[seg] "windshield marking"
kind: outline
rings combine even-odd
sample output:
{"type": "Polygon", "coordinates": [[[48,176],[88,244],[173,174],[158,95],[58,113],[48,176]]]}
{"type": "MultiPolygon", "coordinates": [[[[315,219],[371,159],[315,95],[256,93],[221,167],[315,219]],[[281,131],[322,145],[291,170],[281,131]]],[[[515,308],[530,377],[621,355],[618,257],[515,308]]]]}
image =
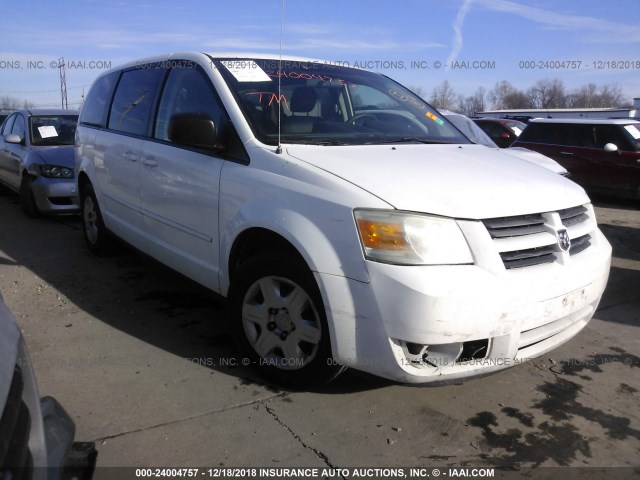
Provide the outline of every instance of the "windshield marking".
{"type": "Polygon", "coordinates": [[[57,131],[53,125],[48,125],[50,126],[42,126],[38,127],[38,130],[40,135],[42,139],[53,137],[57,137],[58,136],[58,132],[57,131]]]}

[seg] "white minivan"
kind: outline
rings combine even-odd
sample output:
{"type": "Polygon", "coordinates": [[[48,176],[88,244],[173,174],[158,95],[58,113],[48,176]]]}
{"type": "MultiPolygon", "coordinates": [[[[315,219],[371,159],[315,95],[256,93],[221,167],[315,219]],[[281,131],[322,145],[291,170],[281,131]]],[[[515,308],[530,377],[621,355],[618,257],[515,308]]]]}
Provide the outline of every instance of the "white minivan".
{"type": "Polygon", "coordinates": [[[327,382],[347,366],[402,382],[422,383],[448,381],[492,372],[542,354],[575,336],[593,316],[608,278],[612,249],[598,228],[589,198],[580,186],[544,168],[474,144],[427,103],[396,82],[381,74],[308,59],[258,55],[218,55],[178,53],[134,62],[104,73],[94,82],[82,110],[76,135],[76,169],[87,245],[97,253],[104,253],[112,234],[228,299],[230,328],[247,361],[276,383],[299,386],[327,382]]]}

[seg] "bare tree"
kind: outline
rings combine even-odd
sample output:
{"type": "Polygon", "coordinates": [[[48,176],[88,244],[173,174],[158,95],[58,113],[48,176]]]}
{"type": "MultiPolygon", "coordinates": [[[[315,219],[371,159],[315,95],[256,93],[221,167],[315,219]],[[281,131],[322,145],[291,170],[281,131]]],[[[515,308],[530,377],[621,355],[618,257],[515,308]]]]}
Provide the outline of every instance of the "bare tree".
{"type": "Polygon", "coordinates": [[[497,82],[494,87],[489,93],[489,98],[493,105],[494,110],[495,109],[532,108],[529,99],[525,93],[517,89],[509,82],[502,80],[504,81],[497,82]]]}
{"type": "Polygon", "coordinates": [[[455,102],[455,93],[453,89],[448,80],[444,80],[440,85],[434,87],[430,101],[431,105],[438,109],[445,109],[450,110],[454,108],[455,102]]]}
{"type": "Polygon", "coordinates": [[[466,97],[461,93],[458,97],[458,102],[457,111],[467,116],[474,116],[476,112],[479,112],[485,110],[485,102],[486,92],[483,87],[479,87],[474,94],[466,97]]]}
{"type": "Polygon", "coordinates": [[[0,109],[13,110],[23,108],[27,109],[29,108],[33,108],[34,104],[26,100],[22,100],[11,96],[2,96],[0,99],[0,109]]]}
{"type": "Polygon", "coordinates": [[[574,108],[609,108],[620,107],[629,103],[628,100],[625,100],[622,94],[620,86],[616,85],[605,85],[599,87],[592,82],[575,90],[568,98],[567,106],[574,108]]]}
{"type": "Polygon", "coordinates": [[[527,90],[527,94],[530,103],[533,108],[545,109],[554,108],[562,108],[566,107],[566,96],[564,84],[561,80],[557,79],[548,80],[547,78],[543,80],[540,80],[532,87],[527,90]]]}

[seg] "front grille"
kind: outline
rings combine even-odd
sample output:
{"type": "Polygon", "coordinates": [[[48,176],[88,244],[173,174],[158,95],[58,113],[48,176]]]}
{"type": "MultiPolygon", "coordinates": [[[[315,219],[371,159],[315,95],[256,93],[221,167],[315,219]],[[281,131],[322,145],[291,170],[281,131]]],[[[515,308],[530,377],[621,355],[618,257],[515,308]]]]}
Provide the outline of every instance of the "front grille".
{"type": "Polygon", "coordinates": [[[33,460],[28,445],[31,426],[31,418],[29,410],[22,398],[24,387],[23,375],[20,366],[16,365],[9,393],[0,420],[0,478],[16,478],[31,479],[33,460]]]}
{"type": "Polygon", "coordinates": [[[569,209],[561,210],[558,212],[560,216],[562,223],[565,227],[569,227],[583,222],[588,220],[587,209],[583,206],[577,206],[569,209]]]}
{"type": "Polygon", "coordinates": [[[537,233],[544,232],[544,217],[540,214],[528,215],[513,217],[500,218],[484,220],[484,223],[492,238],[502,238],[533,234],[537,233]]]}
{"type": "Polygon", "coordinates": [[[506,269],[513,269],[545,264],[556,262],[562,255],[556,232],[563,229],[567,230],[571,243],[569,254],[573,256],[589,248],[592,239],[590,232],[597,228],[591,210],[586,206],[581,205],[553,212],[546,212],[516,216],[485,219],[483,223],[495,246],[506,269]]]}
{"type": "Polygon", "coordinates": [[[591,244],[591,235],[587,234],[573,240],[572,241],[570,251],[569,250],[570,255],[575,255],[587,249],[591,244]]]}
{"type": "Polygon", "coordinates": [[[509,252],[500,253],[500,255],[504,264],[506,269],[517,268],[554,262],[556,258],[555,254],[556,248],[555,244],[547,246],[509,252]]]}

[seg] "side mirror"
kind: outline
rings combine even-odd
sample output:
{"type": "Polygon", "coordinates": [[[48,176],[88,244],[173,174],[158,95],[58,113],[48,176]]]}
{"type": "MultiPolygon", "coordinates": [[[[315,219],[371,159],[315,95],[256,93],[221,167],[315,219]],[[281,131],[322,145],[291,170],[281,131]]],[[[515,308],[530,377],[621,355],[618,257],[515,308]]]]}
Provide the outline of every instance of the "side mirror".
{"type": "Polygon", "coordinates": [[[217,142],[217,136],[216,127],[214,121],[205,114],[178,114],[171,117],[168,128],[168,134],[170,141],[185,146],[213,150],[220,150],[221,146],[217,142]]]}
{"type": "Polygon", "coordinates": [[[619,152],[618,146],[612,143],[608,143],[604,145],[604,150],[607,152],[613,153],[614,152],[619,152]]]}
{"type": "Polygon", "coordinates": [[[15,134],[9,134],[4,137],[4,139],[6,143],[15,144],[22,144],[23,140],[22,139],[19,135],[15,134]]]}

